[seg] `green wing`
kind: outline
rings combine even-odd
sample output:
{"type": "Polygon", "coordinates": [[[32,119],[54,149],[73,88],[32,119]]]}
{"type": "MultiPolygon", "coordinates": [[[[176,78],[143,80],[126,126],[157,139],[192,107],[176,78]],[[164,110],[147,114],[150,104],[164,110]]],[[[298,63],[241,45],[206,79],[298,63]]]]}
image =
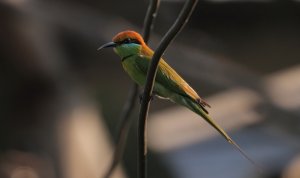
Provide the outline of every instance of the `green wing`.
{"type": "MultiPolygon", "coordinates": [[[[163,86],[169,90],[174,92],[185,97],[187,97],[192,100],[201,105],[202,107],[209,106],[205,101],[201,99],[195,91],[189,86],[187,82],[182,79],[177,72],[173,69],[162,59],[161,59],[158,66],[158,69],[156,77],[156,82],[163,86]]],[[[140,71],[142,71],[146,76],[148,68],[150,65],[150,57],[140,55],[136,57],[135,62],[140,71]]]]}
{"type": "MultiPolygon", "coordinates": [[[[190,99],[196,103],[207,113],[208,113],[206,109],[205,108],[206,106],[210,107],[210,105],[202,99],[200,97],[188,84],[188,83],[183,80],[175,70],[170,67],[163,59],[161,59],[158,66],[158,69],[155,81],[166,88],[167,89],[182,96],[186,97],[190,99]]],[[[140,55],[135,57],[135,62],[136,66],[146,77],[148,68],[150,65],[150,58],[146,56],[140,55]]]]}

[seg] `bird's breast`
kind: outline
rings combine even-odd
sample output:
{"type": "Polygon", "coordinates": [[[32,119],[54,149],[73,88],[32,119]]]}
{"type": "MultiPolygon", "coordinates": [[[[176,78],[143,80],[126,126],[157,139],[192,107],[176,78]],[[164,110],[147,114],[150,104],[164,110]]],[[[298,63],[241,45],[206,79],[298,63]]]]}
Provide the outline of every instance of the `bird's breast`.
{"type": "Polygon", "coordinates": [[[123,61],[122,64],[122,65],[124,69],[131,78],[133,80],[138,84],[141,86],[143,86],[145,83],[146,77],[143,72],[139,69],[135,61],[134,57],[129,57],[129,58],[123,61]]]}

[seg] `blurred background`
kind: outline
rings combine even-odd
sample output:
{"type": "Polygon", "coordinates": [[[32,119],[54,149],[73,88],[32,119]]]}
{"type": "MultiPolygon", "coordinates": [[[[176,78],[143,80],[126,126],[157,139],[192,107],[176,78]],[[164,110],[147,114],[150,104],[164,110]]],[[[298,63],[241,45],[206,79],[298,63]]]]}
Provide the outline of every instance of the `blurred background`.
{"type": "MultiPolygon", "coordinates": [[[[165,54],[166,61],[178,71],[212,107],[209,111],[217,121],[264,170],[263,176],[213,129],[200,118],[188,110],[164,100],[155,99],[152,103],[148,122],[149,152],[148,172],[149,178],[219,178],[223,177],[238,178],[262,177],[267,178],[300,178],[299,134],[300,128],[300,3],[295,0],[206,0],[199,2],[187,26],[170,46],[165,54]]],[[[119,116],[132,82],[122,69],[119,58],[109,49],[100,52],[96,50],[102,44],[110,41],[115,34],[123,30],[132,29],[142,33],[144,16],[149,2],[145,0],[118,1],[70,0],[0,0],[0,7],[0,170],[0,178],[99,178],[104,175],[111,161],[119,120],[119,116]]],[[[159,41],[176,18],[183,4],[183,0],[164,0],[161,4],[153,33],[150,39],[150,46],[155,49],[159,41]]],[[[122,163],[111,177],[117,178],[136,177],[137,125],[138,106],[133,115],[133,123],[122,163]]]]}

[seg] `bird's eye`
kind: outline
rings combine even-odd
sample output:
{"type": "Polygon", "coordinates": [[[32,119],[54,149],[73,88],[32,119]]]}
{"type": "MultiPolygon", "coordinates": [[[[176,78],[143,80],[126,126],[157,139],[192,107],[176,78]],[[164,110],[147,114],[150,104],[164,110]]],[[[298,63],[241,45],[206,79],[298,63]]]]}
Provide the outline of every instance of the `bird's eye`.
{"type": "Polygon", "coordinates": [[[138,40],[129,38],[127,38],[118,43],[121,44],[131,44],[129,43],[141,44],[138,40]]]}
{"type": "Polygon", "coordinates": [[[129,38],[126,39],[122,42],[126,44],[131,43],[131,39],[129,38]]]}

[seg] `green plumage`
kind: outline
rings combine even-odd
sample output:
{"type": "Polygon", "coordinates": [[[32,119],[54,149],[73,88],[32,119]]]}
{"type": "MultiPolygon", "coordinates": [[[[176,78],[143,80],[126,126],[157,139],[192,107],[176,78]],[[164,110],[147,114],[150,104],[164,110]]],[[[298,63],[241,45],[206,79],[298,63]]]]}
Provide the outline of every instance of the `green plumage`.
{"type": "MultiPolygon", "coordinates": [[[[224,136],[227,140],[231,140],[229,136],[225,132],[225,131],[214,122],[207,113],[194,99],[185,92],[181,85],[172,80],[175,77],[167,71],[175,72],[170,66],[166,64],[162,58],[159,64],[156,77],[154,85],[154,93],[160,97],[169,99],[174,102],[184,106],[201,116],[211,125],[220,132],[220,134],[224,136]]],[[[135,82],[142,86],[145,84],[148,67],[150,66],[150,58],[146,56],[140,55],[132,55],[126,58],[122,63],[124,69],[135,82]]],[[[184,80],[181,81],[184,82],[184,80]]]]}
{"type": "MultiPolygon", "coordinates": [[[[169,66],[162,58],[158,65],[157,74],[155,80],[153,92],[160,97],[168,99],[174,102],[184,106],[188,108],[199,115],[203,118],[213,127],[246,158],[253,164],[258,168],[253,160],[249,158],[245,152],[236,144],[220,126],[218,126],[208,114],[207,110],[205,108],[206,106],[210,107],[205,101],[201,99],[199,95],[192,89],[184,79],[178,75],[176,71],[169,66]]],[[[109,47],[114,47],[114,51],[121,57],[122,61],[122,65],[124,69],[135,82],[141,86],[145,86],[147,72],[150,65],[150,62],[153,55],[153,51],[146,45],[141,36],[137,33],[133,31],[125,31],[121,32],[114,37],[112,42],[102,45],[98,50],[109,47]]]]}

